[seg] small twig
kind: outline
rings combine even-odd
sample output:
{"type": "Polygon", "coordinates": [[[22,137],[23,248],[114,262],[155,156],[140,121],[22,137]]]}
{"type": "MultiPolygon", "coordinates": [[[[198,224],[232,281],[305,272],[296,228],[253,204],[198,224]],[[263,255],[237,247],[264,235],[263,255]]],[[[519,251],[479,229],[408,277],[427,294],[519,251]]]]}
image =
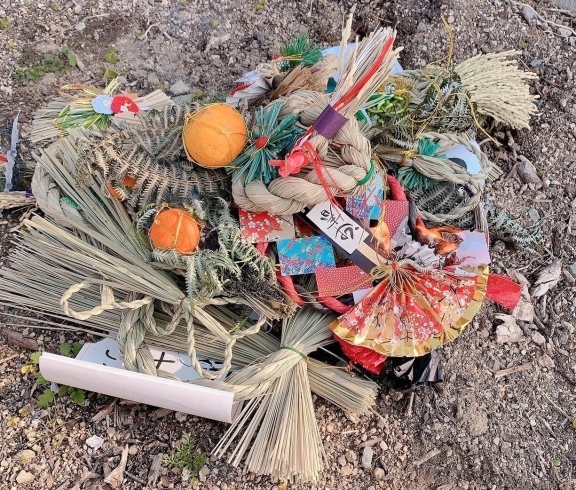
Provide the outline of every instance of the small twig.
{"type": "Polygon", "coordinates": [[[146,481],[126,471],[124,471],[124,474],[128,477],[141,484],[141,485],[145,485],[147,484],[146,481]]]}
{"type": "Polygon", "coordinates": [[[505,376],[518,372],[527,371],[532,369],[532,363],[528,362],[530,363],[527,363],[508,368],[497,371],[494,374],[495,378],[499,378],[505,376]]]}
{"type": "Polygon", "coordinates": [[[410,394],[410,396],[406,410],[405,415],[406,413],[406,417],[410,417],[412,416],[413,404],[415,396],[415,392],[413,390],[410,394]]]}
{"type": "Polygon", "coordinates": [[[148,34],[150,30],[154,27],[158,27],[159,25],[159,23],[153,23],[155,24],[151,24],[146,30],[141,38],[142,42],[147,41],[148,39],[148,34]]]}
{"type": "Polygon", "coordinates": [[[562,371],[557,368],[556,367],[555,372],[562,377],[568,382],[574,386],[576,386],[576,381],[570,377],[562,371]]]}
{"type": "Polygon", "coordinates": [[[556,435],[547,421],[541,417],[538,417],[543,423],[546,428],[554,438],[558,438],[557,437],[556,435]]]}
{"type": "Polygon", "coordinates": [[[78,25],[83,22],[85,23],[86,21],[91,20],[96,18],[105,17],[106,17],[112,14],[109,13],[102,13],[104,14],[100,14],[88,16],[82,19],[77,23],[72,26],[71,29],[73,29],[78,25]]]}
{"type": "Polygon", "coordinates": [[[427,454],[421,458],[413,463],[415,466],[419,466],[436,456],[441,453],[441,450],[435,449],[430,451],[427,454]]]}
{"type": "Polygon", "coordinates": [[[542,393],[543,395],[554,408],[560,413],[570,422],[572,421],[571,419],[565,411],[555,403],[544,393],[542,393]]]}
{"type": "Polygon", "coordinates": [[[9,361],[19,356],[19,354],[17,353],[10,356],[0,360],[0,364],[4,364],[9,361]]]}
{"type": "Polygon", "coordinates": [[[534,324],[538,327],[538,329],[548,337],[552,336],[550,331],[539,318],[535,310],[535,314],[533,320],[534,324]]]}

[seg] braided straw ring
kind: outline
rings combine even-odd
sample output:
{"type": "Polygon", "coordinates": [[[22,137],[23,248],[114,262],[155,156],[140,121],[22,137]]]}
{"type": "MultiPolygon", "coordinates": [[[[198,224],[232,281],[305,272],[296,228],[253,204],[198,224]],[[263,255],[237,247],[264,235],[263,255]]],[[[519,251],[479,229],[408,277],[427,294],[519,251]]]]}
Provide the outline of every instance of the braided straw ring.
{"type": "Polygon", "coordinates": [[[458,218],[477,207],[482,197],[483,181],[493,181],[501,175],[501,169],[488,158],[476,145],[472,145],[469,140],[459,135],[443,133],[427,132],[420,134],[421,138],[426,138],[440,142],[441,146],[436,152],[434,156],[429,156],[418,154],[411,155],[405,160],[406,156],[401,152],[387,148],[380,148],[377,152],[383,159],[399,163],[404,167],[412,167],[417,171],[427,177],[439,181],[447,181],[459,185],[466,186],[472,194],[465,204],[458,206],[445,214],[433,214],[421,209],[417,210],[424,219],[436,222],[450,221],[458,218]],[[462,145],[477,157],[482,170],[472,176],[466,169],[444,157],[439,158],[448,148],[457,145],[462,145]]]}
{"type": "MultiPolygon", "coordinates": [[[[322,170],[322,178],[308,165],[299,174],[274,180],[267,186],[261,181],[253,181],[246,185],[242,177],[232,184],[232,192],[235,203],[242,209],[253,212],[261,212],[266,211],[272,214],[283,215],[293,214],[330,199],[321,181],[327,182],[332,194],[338,196],[346,196],[362,194],[374,175],[370,141],[362,134],[357,121],[353,117],[341,128],[331,141],[318,134],[309,139],[325,165],[322,170]]],[[[329,94],[311,91],[302,90],[294,93],[285,99],[285,103],[280,113],[280,117],[292,114],[297,114],[302,125],[310,127],[329,103],[329,94]]]]}

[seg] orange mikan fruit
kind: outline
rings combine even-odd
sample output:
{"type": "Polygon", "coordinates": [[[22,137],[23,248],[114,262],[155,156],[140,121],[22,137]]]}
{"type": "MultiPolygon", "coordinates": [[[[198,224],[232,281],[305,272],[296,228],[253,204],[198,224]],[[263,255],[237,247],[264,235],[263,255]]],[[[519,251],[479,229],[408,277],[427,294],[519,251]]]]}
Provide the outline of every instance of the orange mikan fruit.
{"type": "Polygon", "coordinates": [[[159,212],[154,219],[148,233],[148,237],[155,248],[163,250],[174,250],[183,255],[187,255],[193,253],[197,249],[200,239],[200,226],[190,213],[185,210],[176,208],[171,208],[159,212]]]}
{"type": "Polygon", "coordinates": [[[229,105],[224,103],[217,103],[204,106],[194,113],[186,117],[183,133],[183,143],[190,159],[203,167],[212,168],[217,168],[229,165],[242,151],[247,141],[247,130],[245,122],[241,115],[229,105]]]}

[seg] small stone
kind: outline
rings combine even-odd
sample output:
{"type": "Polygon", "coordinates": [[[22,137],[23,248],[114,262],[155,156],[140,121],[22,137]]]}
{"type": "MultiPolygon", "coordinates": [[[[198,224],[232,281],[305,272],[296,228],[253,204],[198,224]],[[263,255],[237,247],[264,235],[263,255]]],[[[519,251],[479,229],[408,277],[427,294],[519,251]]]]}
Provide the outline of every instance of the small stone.
{"type": "Polygon", "coordinates": [[[547,354],[543,354],[538,360],[538,363],[543,367],[552,368],[550,369],[555,368],[555,363],[553,359],[547,354]]]}
{"type": "Polygon", "coordinates": [[[178,80],[177,82],[172,85],[171,84],[170,91],[171,93],[176,96],[182,95],[190,93],[191,90],[189,86],[181,80],[178,80]]]}
{"type": "Polygon", "coordinates": [[[115,435],[116,431],[117,430],[113,427],[109,427],[107,430],[107,435],[111,437],[115,435]]]}
{"type": "Polygon", "coordinates": [[[84,30],[86,27],[86,26],[85,22],[79,22],[75,27],[76,30],[80,32],[84,30]]]}
{"type": "Polygon", "coordinates": [[[340,466],[345,466],[347,463],[346,458],[344,456],[340,456],[338,459],[340,466]]]}
{"type": "Polygon", "coordinates": [[[382,441],[380,442],[380,446],[383,451],[387,451],[389,447],[388,446],[386,442],[382,441]]]}
{"type": "Polygon", "coordinates": [[[346,459],[350,462],[353,462],[357,460],[357,456],[355,452],[349,449],[347,451],[346,449],[345,455],[346,459]]]}
{"type": "Polygon", "coordinates": [[[76,15],[80,15],[83,12],[84,8],[82,5],[78,4],[74,7],[74,12],[76,15]]]}
{"type": "Polygon", "coordinates": [[[528,214],[531,219],[534,223],[538,223],[540,220],[540,216],[539,212],[535,209],[534,208],[530,208],[528,212],[528,214]]]}
{"type": "Polygon", "coordinates": [[[341,475],[344,476],[348,476],[352,475],[353,471],[353,470],[352,466],[348,465],[347,465],[343,467],[342,467],[340,471],[341,475]]]}
{"type": "Polygon", "coordinates": [[[558,35],[562,37],[570,37],[573,33],[574,32],[572,29],[565,27],[559,27],[557,31],[558,35]]]}
{"type": "Polygon", "coordinates": [[[545,338],[541,333],[537,332],[533,332],[532,335],[532,341],[538,345],[543,345],[546,343],[546,339],[545,338]]]}
{"type": "Polygon", "coordinates": [[[447,22],[450,24],[454,23],[455,19],[456,18],[452,15],[449,15],[447,19],[447,22]]]}
{"type": "Polygon", "coordinates": [[[211,471],[210,470],[207,466],[204,466],[200,469],[199,474],[199,478],[200,482],[205,482],[208,475],[210,475],[211,471]]]}
{"type": "Polygon", "coordinates": [[[369,469],[372,467],[372,461],[374,453],[372,447],[365,447],[363,451],[362,458],[361,462],[363,467],[369,469]]]}
{"type": "Polygon", "coordinates": [[[95,450],[98,450],[103,445],[104,441],[105,440],[96,435],[94,435],[88,438],[87,438],[85,442],[87,446],[95,450]]]}
{"type": "Polygon", "coordinates": [[[385,475],[385,473],[384,469],[380,468],[376,468],[373,473],[375,478],[375,479],[380,480],[384,479],[385,475]]]}
{"type": "Polygon", "coordinates": [[[154,87],[160,84],[160,81],[158,77],[155,73],[150,73],[147,78],[148,82],[149,85],[153,87],[154,87]]]}
{"type": "Polygon", "coordinates": [[[35,458],[36,454],[33,450],[28,449],[20,452],[17,457],[19,464],[24,465],[28,464],[29,463],[35,458]]]}
{"type": "Polygon", "coordinates": [[[181,412],[176,412],[175,414],[175,418],[178,422],[182,423],[186,421],[188,414],[181,412]]]}
{"type": "Polygon", "coordinates": [[[16,478],[17,483],[21,484],[26,483],[32,482],[35,478],[33,474],[23,470],[18,473],[18,474],[16,478]]]}
{"type": "Polygon", "coordinates": [[[522,329],[518,326],[513,316],[502,314],[498,314],[494,317],[504,322],[496,327],[496,339],[497,343],[515,343],[524,341],[525,339],[522,329]]]}

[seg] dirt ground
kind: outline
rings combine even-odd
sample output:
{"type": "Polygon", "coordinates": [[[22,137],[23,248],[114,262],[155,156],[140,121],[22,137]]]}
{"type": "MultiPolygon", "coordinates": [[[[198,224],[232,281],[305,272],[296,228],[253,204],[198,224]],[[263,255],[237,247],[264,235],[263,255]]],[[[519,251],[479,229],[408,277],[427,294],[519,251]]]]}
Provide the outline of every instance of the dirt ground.
{"type": "MultiPolygon", "coordinates": [[[[447,377],[442,389],[424,388],[416,392],[410,414],[409,395],[382,390],[373,416],[359,420],[317,399],[317,415],[328,458],[324,473],[315,485],[291,485],[295,488],[324,489],[433,489],[437,490],[576,489],[575,401],[576,397],[576,285],[569,266],[576,262],[576,104],[574,76],[576,69],[576,18],[543,2],[529,2],[549,22],[550,32],[528,23],[520,11],[522,5],[504,0],[363,0],[358,3],[354,30],[361,36],[380,25],[397,27],[403,67],[420,67],[446,56],[449,45],[440,15],[448,20],[456,38],[454,58],[457,62],[478,53],[517,49],[521,66],[540,75],[533,90],[540,95],[540,114],[533,119],[532,130],[507,134],[495,127],[493,133],[503,146],[486,141],[481,146],[508,173],[517,154],[533,161],[545,185],[524,185],[512,175],[490,185],[489,198],[528,226],[540,222],[545,246],[541,254],[521,252],[502,242],[493,243],[493,271],[517,268],[533,283],[540,269],[560,258],[566,273],[536,306],[541,324],[521,324],[525,337],[520,343],[504,344],[496,342],[497,308],[487,303],[465,334],[441,350],[447,377]],[[362,443],[376,439],[371,470],[361,466],[362,443]],[[496,378],[495,371],[528,363],[528,370],[496,378]]],[[[0,18],[9,21],[0,31],[0,122],[22,110],[24,156],[29,159],[31,149],[25,139],[33,111],[56,95],[58,87],[68,82],[102,85],[102,68],[114,68],[134,90],[169,89],[178,81],[210,94],[229,90],[236,76],[275,54],[281,42],[304,30],[327,46],[338,42],[342,18],[353,2],[326,0],[287,1],[133,0],[43,0],[6,0],[0,6],[0,18]],[[62,65],[36,81],[26,80],[26,68],[61,51],[65,45],[78,56],[77,67],[62,65]],[[106,53],[113,51],[119,60],[114,66],[105,62],[106,53]]],[[[20,368],[31,354],[0,338],[0,489],[108,489],[102,475],[118,464],[123,446],[131,445],[124,489],[145,489],[150,467],[159,453],[171,454],[185,431],[194,434],[202,451],[211,451],[226,425],[139,405],[119,404],[100,422],[90,420],[111,401],[90,393],[82,408],[66,399],[45,410],[36,408],[33,377],[23,375],[20,368]],[[104,438],[102,449],[91,450],[84,441],[93,434],[104,438]]],[[[208,460],[198,487],[204,489],[277,489],[278,481],[246,474],[222,461],[208,460]]],[[[57,333],[24,328],[27,322],[5,315],[2,329],[18,329],[46,350],[55,351],[59,342],[72,339],[57,333]]],[[[147,488],[189,488],[179,473],[162,467],[158,480],[147,488]]],[[[6,213],[0,222],[2,261],[6,260],[10,239],[8,230],[18,222],[19,213],[6,213]]]]}

